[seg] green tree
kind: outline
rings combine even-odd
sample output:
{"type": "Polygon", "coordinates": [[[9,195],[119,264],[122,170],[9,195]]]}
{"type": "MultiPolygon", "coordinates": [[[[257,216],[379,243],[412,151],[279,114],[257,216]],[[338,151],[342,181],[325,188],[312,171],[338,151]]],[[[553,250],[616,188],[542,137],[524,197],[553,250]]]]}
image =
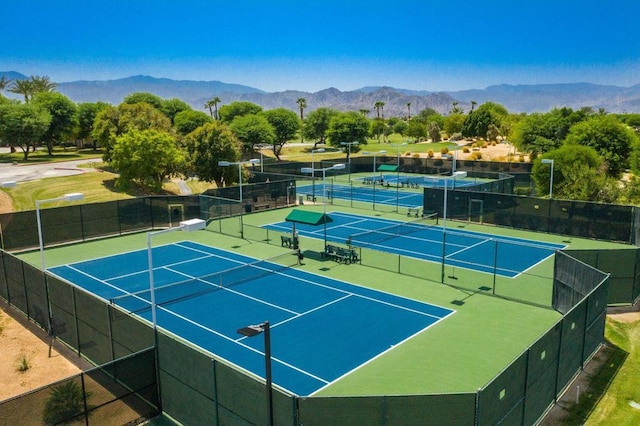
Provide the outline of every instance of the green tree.
{"type": "Polygon", "coordinates": [[[405,136],[412,138],[414,138],[416,142],[422,139],[426,139],[428,134],[426,125],[419,120],[415,119],[409,122],[407,128],[405,132],[405,136]]]}
{"type": "Polygon", "coordinates": [[[113,147],[111,165],[120,175],[116,182],[119,187],[126,189],[134,182],[143,187],[149,187],[156,191],[161,189],[164,179],[184,169],[184,153],[178,148],[175,138],[167,132],[153,129],[139,131],[132,130],[116,138],[116,142],[113,147]]]}
{"type": "Polygon", "coordinates": [[[340,113],[338,111],[330,108],[322,107],[313,111],[307,115],[303,129],[304,136],[309,140],[315,140],[314,147],[315,149],[318,144],[324,144],[326,139],[328,129],[331,118],[340,113]]]}
{"type": "MultiPolygon", "coordinates": [[[[575,168],[582,167],[589,169],[592,174],[601,174],[601,170],[603,165],[603,160],[593,148],[579,145],[575,146],[563,145],[562,147],[548,152],[542,158],[553,160],[553,173],[554,195],[559,198],[572,197],[572,194],[581,193],[580,188],[574,188],[574,185],[579,185],[579,181],[569,181],[569,183],[565,183],[565,179],[568,173],[575,168]]],[[[542,163],[541,159],[536,159],[533,164],[532,171],[532,178],[536,185],[537,192],[540,194],[549,194],[549,190],[551,170],[550,164],[546,164],[542,163]]],[[[588,200],[585,198],[578,198],[584,200],[588,200]]],[[[584,175],[584,171],[580,172],[584,175]]]]}
{"type": "Polygon", "coordinates": [[[188,111],[192,109],[188,104],[181,100],[177,98],[173,98],[162,101],[162,105],[160,109],[161,112],[170,119],[173,124],[177,114],[183,111],[188,111]]]}
{"type": "Polygon", "coordinates": [[[231,123],[236,116],[251,114],[257,114],[263,110],[262,107],[253,103],[245,101],[237,101],[231,103],[227,105],[222,106],[219,110],[220,120],[226,123],[231,123]]]}
{"type": "Polygon", "coordinates": [[[362,145],[366,145],[369,132],[369,120],[362,115],[356,112],[339,113],[332,117],[330,121],[329,128],[327,132],[327,139],[332,146],[341,147],[340,142],[358,142],[359,144],[351,147],[351,153],[356,152],[360,149],[362,145]]]}
{"type": "Polygon", "coordinates": [[[98,140],[104,149],[103,157],[104,161],[110,161],[111,155],[111,148],[117,137],[134,130],[139,131],[153,129],[160,131],[171,132],[171,122],[162,112],[145,102],[131,104],[123,103],[116,107],[108,107],[99,112],[94,123],[93,137],[98,140]]]}
{"type": "Polygon", "coordinates": [[[272,146],[276,138],[275,132],[273,127],[265,117],[261,114],[247,114],[249,115],[238,116],[231,122],[230,127],[233,132],[242,143],[243,151],[248,152],[253,152],[256,146],[267,144],[272,146]]]}
{"type": "Polygon", "coordinates": [[[205,124],[213,121],[212,118],[205,113],[191,109],[178,112],[175,116],[174,121],[174,127],[179,135],[187,135],[199,127],[205,124]]]}
{"type": "Polygon", "coordinates": [[[608,175],[615,177],[619,177],[624,170],[629,166],[629,158],[633,146],[636,141],[636,137],[633,131],[612,116],[606,115],[594,115],[585,120],[573,125],[570,129],[564,144],[571,145],[580,145],[592,147],[604,158],[608,166],[608,175]]]}
{"type": "Polygon", "coordinates": [[[435,109],[428,107],[419,112],[414,118],[414,119],[419,121],[426,125],[427,122],[434,117],[442,115],[435,110],[435,109]]]}
{"type": "Polygon", "coordinates": [[[294,139],[300,127],[300,123],[297,116],[293,111],[283,108],[277,108],[275,109],[266,111],[262,113],[274,129],[275,138],[273,144],[273,150],[274,154],[278,160],[283,147],[288,141],[294,139]]]}
{"type": "MultiPolygon", "coordinates": [[[[533,153],[535,155],[541,154],[549,150],[557,148],[561,146],[568,133],[571,126],[585,119],[586,115],[584,110],[575,112],[569,108],[557,108],[547,113],[534,113],[523,118],[516,123],[513,127],[512,141],[521,151],[533,153]]],[[[510,126],[514,119],[507,120],[510,126]]],[[[501,127],[505,127],[504,121],[501,127]]]]}
{"type": "Polygon", "coordinates": [[[53,146],[64,142],[73,136],[78,124],[78,109],[77,105],[64,95],[54,92],[38,92],[33,99],[33,103],[48,111],[51,116],[51,121],[49,127],[43,136],[43,139],[46,144],[49,156],[53,156],[53,146]]]}
{"type": "Polygon", "coordinates": [[[440,142],[442,138],[441,139],[440,127],[436,121],[430,121],[428,124],[427,130],[430,138],[431,138],[432,142],[440,142]]]}
{"type": "Polygon", "coordinates": [[[5,104],[0,104],[0,140],[8,144],[12,147],[17,147],[22,150],[24,162],[28,159],[29,147],[33,145],[39,141],[48,129],[51,122],[51,116],[48,111],[36,105],[26,104],[15,104],[7,103],[5,104]]]}
{"type": "Polygon", "coordinates": [[[461,133],[463,124],[466,118],[466,116],[462,114],[450,114],[444,118],[443,128],[446,133],[450,135],[457,133],[461,133]]]}
{"type": "Polygon", "coordinates": [[[146,92],[135,92],[128,95],[123,99],[122,103],[127,104],[147,103],[155,108],[160,111],[162,111],[163,105],[164,102],[162,98],[154,94],[146,92]]]}
{"type": "MultiPolygon", "coordinates": [[[[92,136],[95,120],[99,112],[109,106],[107,103],[101,102],[92,103],[90,102],[86,102],[78,104],[78,126],[76,132],[76,137],[82,140],[84,144],[88,138],[92,136]]],[[[93,146],[93,150],[96,151],[97,147],[96,139],[92,138],[93,146]]]]}
{"type": "Polygon", "coordinates": [[[219,187],[223,186],[225,181],[231,182],[237,175],[237,167],[222,167],[218,166],[218,161],[223,160],[235,162],[239,160],[241,155],[241,144],[227,125],[218,121],[214,121],[203,125],[186,136],[185,141],[187,146],[189,162],[190,165],[189,170],[197,175],[199,179],[208,182],[215,182],[219,187]]]}
{"type": "Polygon", "coordinates": [[[493,124],[497,129],[501,129],[503,121],[507,119],[509,115],[508,110],[502,105],[492,102],[485,102],[476,110],[468,114],[463,124],[461,131],[462,135],[466,137],[486,137],[490,125],[493,124]]]}
{"type": "Polygon", "coordinates": [[[407,135],[406,133],[410,125],[405,121],[401,120],[397,120],[391,127],[391,132],[394,133],[404,136],[408,136],[407,135]]]}

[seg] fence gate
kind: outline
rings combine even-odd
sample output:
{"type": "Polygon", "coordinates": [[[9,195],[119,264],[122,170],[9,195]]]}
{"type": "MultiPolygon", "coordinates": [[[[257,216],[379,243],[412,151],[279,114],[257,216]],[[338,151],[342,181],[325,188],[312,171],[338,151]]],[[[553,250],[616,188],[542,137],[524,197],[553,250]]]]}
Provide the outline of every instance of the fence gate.
{"type": "Polygon", "coordinates": [[[184,215],[184,204],[168,204],[167,208],[168,208],[170,226],[173,226],[174,224],[178,224],[182,221],[185,220],[184,215]]]}
{"type": "Polygon", "coordinates": [[[469,199],[469,212],[468,217],[470,222],[483,223],[483,205],[484,201],[477,199],[469,199]]]}

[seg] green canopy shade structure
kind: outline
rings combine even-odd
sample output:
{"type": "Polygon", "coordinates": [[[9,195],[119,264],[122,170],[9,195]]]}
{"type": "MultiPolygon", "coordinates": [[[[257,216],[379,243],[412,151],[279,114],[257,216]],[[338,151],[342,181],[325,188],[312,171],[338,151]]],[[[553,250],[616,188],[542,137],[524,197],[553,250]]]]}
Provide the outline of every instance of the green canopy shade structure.
{"type": "Polygon", "coordinates": [[[377,171],[384,172],[393,172],[397,171],[398,167],[397,165],[383,164],[382,164],[378,167],[377,171]]]}
{"type": "Polygon", "coordinates": [[[294,209],[285,219],[285,221],[290,222],[307,224],[316,226],[314,225],[324,224],[332,222],[332,219],[327,215],[322,213],[306,211],[302,210],[294,209]]]}
{"type": "Polygon", "coordinates": [[[296,251],[298,248],[298,239],[296,231],[296,224],[299,223],[315,226],[322,224],[324,225],[324,234],[325,248],[326,246],[326,224],[332,222],[332,219],[325,213],[320,213],[294,209],[290,213],[284,220],[288,222],[292,222],[292,233],[293,237],[292,241],[293,247],[296,251]]]}

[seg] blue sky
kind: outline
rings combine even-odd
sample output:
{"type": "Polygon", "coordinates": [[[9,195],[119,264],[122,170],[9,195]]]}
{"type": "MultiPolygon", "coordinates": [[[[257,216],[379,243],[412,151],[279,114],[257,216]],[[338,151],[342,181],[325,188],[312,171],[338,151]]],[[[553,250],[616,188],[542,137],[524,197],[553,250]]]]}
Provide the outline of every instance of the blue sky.
{"type": "Polygon", "coordinates": [[[48,75],[54,82],[115,79],[140,74],[184,80],[216,80],[247,85],[270,91],[293,89],[313,92],[332,86],[344,91],[367,86],[382,86],[431,91],[480,88],[499,83],[522,84],[584,82],[629,86],[640,83],[640,37],[637,0],[535,0],[398,0],[392,1],[294,0],[54,0],[13,1],[3,5],[0,14],[0,71],[17,71],[29,75],[48,75]]]}

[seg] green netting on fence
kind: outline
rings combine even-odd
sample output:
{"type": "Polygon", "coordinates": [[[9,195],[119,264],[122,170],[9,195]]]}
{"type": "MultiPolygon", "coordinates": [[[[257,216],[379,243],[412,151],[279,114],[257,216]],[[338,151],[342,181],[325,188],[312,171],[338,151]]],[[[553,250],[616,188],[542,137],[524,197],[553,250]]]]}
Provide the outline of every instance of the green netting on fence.
{"type": "Polygon", "coordinates": [[[48,330],[49,326],[48,312],[49,312],[47,291],[46,289],[44,273],[39,269],[25,263],[23,265],[24,280],[28,310],[27,314],[29,318],[36,322],[43,329],[48,330]]]}
{"type": "Polygon", "coordinates": [[[49,298],[51,309],[52,322],[56,325],[54,329],[56,336],[73,348],[78,349],[77,323],[76,319],[75,310],[74,292],[72,287],[68,284],[57,279],[47,274],[47,283],[49,290],[49,298]]]}
{"type": "Polygon", "coordinates": [[[187,386],[202,394],[211,400],[215,400],[215,392],[213,372],[211,366],[211,357],[206,355],[163,333],[158,333],[158,342],[159,368],[172,376],[177,378],[187,386]]]}
{"type": "Polygon", "coordinates": [[[13,304],[26,314],[28,311],[26,295],[26,290],[24,285],[23,262],[18,258],[7,253],[5,253],[4,259],[5,277],[7,284],[7,290],[9,303],[13,304]]]}
{"type": "Polygon", "coordinates": [[[113,306],[109,306],[109,316],[111,331],[111,337],[113,348],[114,358],[117,359],[151,346],[155,344],[154,340],[153,329],[134,316],[124,313],[118,308],[113,306]]]}
{"type": "MultiPolygon", "coordinates": [[[[219,404],[228,411],[244,419],[252,424],[263,424],[268,417],[268,407],[267,403],[265,385],[257,380],[242,373],[222,363],[216,362],[215,366],[216,384],[216,392],[219,404]]],[[[289,410],[289,416],[291,419],[291,414],[289,410]]],[[[275,424],[280,424],[276,420],[275,424]]]]}
{"type": "Polygon", "coordinates": [[[367,397],[344,397],[298,398],[299,423],[308,426],[341,425],[361,424],[371,426],[384,425],[384,408],[382,396],[371,396],[367,397]]]}
{"type": "MultiPolygon", "coordinates": [[[[537,198],[487,192],[470,192],[455,188],[448,191],[447,210],[450,217],[462,220],[469,220],[536,231],[622,242],[630,242],[634,240],[635,231],[634,222],[635,207],[631,206],[537,198]]],[[[443,213],[444,192],[443,188],[424,188],[424,210],[443,213]]]]}
{"type": "Polygon", "coordinates": [[[6,276],[6,271],[4,266],[4,262],[5,252],[0,250],[0,298],[1,298],[8,302],[8,292],[6,276]]]}
{"type": "Polygon", "coordinates": [[[558,373],[558,380],[556,390],[557,395],[568,385],[575,374],[577,374],[582,366],[584,347],[584,340],[587,300],[585,299],[575,306],[562,320],[562,336],[560,348],[560,353],[558,373]]]}
{"type": "Polygon", "coordinates": [[[527,366],[528,354],[525,352],[520,356],[478,393],[478,403],[477,414],[478,424],[514,424],[504,420],[514,412],[520,412],[520,419],[522,415],[523,405],[526,388],[527,366]]]}
{"type": "Polygon", "coordinates": [[[388,425],[419,426],[462,426],[475,424],[476,393],[467,393],[464,394],[420,395],[410,396],[389,396],[383,397],[384,408],[383,406],[384,420],[382,424],[388,425]]]}
{"type": "Polygon", "coordinates": [[[118,235],[121,231],[119,213],[119,204],[115,202],[105,202],[103,203],[97,203],[87,204],[82,206],[83,232],[85,238],[93,238],[108,235],[118,235]]]}
{"type": "Polygon", "coordinates": [[[560,321],[529,348],[528,353],[527,379],[524,416],[523,424],[534,424],[546,410],[554,401],[556,396],[556,391],[557,371],[559,359],[559,351],[562,327],[560,321]]]}
{"type": "Polygon", "coordinates": [[[106,303],[85,292],[74,288],[74,296],[78,329],[79,345],[79,351],[97,364],[103,364],[113,360],[113,351],[111,346],[109,316],[108,308],[106,303]]]}

